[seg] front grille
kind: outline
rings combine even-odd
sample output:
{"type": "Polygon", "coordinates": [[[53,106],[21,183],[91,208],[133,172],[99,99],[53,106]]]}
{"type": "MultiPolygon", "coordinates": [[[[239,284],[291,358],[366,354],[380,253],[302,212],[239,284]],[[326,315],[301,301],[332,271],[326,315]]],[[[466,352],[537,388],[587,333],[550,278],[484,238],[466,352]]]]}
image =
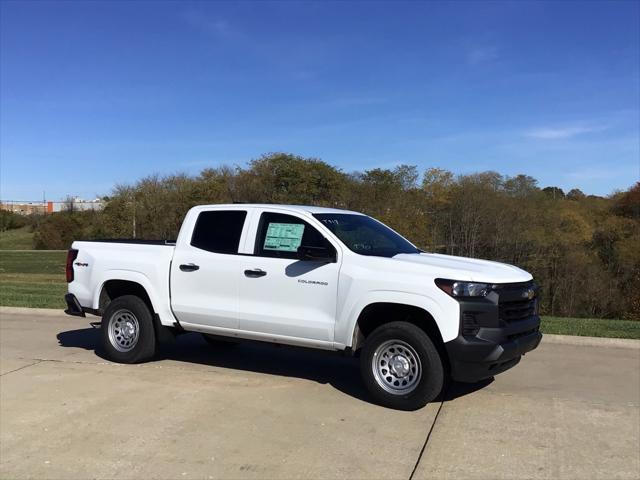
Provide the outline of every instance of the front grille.
{"type": "Polygon", "coordinates": [[[531,282],[519,284],[502,285],[497,288],[499,296],[499,318],[506,323],[516,322],[530,317],[536,314],[537,300],[537,287],[531,282]],[[531,299],[527,298],[527,294],[532,288],[535,293],[535,297],[531,299]]]}
{"type": "Polygon", "coordinates": [[[530,300],[526,299],[517,301],[503,302],[499,302],[499,318],[507,323],[509,323],[528,318],[535,314],[535,308],[536,300],[534,299],[530,300]]]}

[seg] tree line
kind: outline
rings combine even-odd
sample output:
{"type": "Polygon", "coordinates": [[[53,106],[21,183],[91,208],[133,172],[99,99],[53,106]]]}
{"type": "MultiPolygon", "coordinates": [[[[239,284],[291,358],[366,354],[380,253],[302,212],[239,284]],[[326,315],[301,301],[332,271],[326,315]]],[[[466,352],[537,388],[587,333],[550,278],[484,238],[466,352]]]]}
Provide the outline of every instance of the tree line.
{"type": "Polygon", "coordinates": [[[421,171],[411,165],[347,173],[319,159],[277,153],[263,156],[250,162],[246,168],[226,166],[206,169],[196,176],[180,174],[167,176],[152,175],[133,184],[116,186],[107,200],[105,210],[98,212],[64,212],[47,216],[35,225],[35,248],[67,248],[74,239],[122,238],[175,239],[187,209],[198,204],[240,202],[303,204],[335,207],[360,211],[375,217],[398,231],[425,251],[490,259],[517,265],[531,272],[542,289],[542,312],[547,315],[640,319],[640,181],[626,191],[606,197],[587,195],[576,189],[566,192],[557,187],[540,188],[534,178],[524,175],[508,177],[492,171],[460,175],[436,167],[421,171]]]}

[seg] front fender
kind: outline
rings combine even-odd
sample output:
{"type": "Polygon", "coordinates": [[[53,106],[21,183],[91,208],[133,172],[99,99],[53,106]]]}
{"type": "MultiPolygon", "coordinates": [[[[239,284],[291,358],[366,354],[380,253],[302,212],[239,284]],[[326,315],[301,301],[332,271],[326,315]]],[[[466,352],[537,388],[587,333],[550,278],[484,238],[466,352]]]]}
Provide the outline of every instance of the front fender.
{"type": "Polygon", "coordinates": [[[391,303],[411,306],[419,308],[429,313],[435,321],[444,342],[452,340],[458,336],[459,326],[459,306],[457,301],[444,299],[447,305],[443,305],[440,299],[436,300],[428,296],[410,293],[387,290],[377,290],[368,292],[360,298],[343,314],[344,318],[339,322],[336,328],[336,343],[351,347],[353,343],[353,336],[358,319],[363,310],[369,305],[376,303],[391,303]]]}

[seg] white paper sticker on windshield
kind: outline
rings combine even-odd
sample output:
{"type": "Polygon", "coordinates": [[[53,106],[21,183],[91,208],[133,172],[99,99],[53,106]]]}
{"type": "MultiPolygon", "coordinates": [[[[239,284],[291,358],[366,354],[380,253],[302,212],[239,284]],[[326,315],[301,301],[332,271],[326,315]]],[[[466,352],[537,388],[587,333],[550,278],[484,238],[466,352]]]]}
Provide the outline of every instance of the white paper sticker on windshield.
{"type": "Polygon", "coordinates": [[[303,224],[273,223],[269,223],[263,248],[266,250],[272,250],[288,252],[296,252],[301,243],[305,225],[303,224]]]}

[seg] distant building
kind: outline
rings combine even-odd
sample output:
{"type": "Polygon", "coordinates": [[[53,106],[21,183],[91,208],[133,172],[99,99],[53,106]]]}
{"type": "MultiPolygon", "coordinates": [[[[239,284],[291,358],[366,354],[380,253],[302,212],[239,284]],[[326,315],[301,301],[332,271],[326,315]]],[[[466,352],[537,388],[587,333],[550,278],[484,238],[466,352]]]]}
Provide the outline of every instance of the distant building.
{"type": "Polygon", "coordinates": [[[82,199],[79,197],[74,197],[65,201],[59,202],[53,202],[51,201],[47,202],[47,207],[46,212],[49,213],[72,210],[77,211],[98,210],[102,210],[105,204],[101,199],[87,200],[82,199]]]}
{"type": "Polygon", "coordinates": [[[10,211],[18,214],[25,215],[45,214],[70,210],[77,211],[102,210],[106,203],[100,199],[88,200],[81,199],[80,197],[72,197],[67,200],[63,201],[0,201],[0,210],[10,211]]]}
{"type": "Polygon", "coordinates": [[[42,202],[29,202],[7,201],[2,201],[0,204],[0,210],[10,211],[17,214],[24,215],[42,214],[46,213],[46,205],[42,202]]]}

